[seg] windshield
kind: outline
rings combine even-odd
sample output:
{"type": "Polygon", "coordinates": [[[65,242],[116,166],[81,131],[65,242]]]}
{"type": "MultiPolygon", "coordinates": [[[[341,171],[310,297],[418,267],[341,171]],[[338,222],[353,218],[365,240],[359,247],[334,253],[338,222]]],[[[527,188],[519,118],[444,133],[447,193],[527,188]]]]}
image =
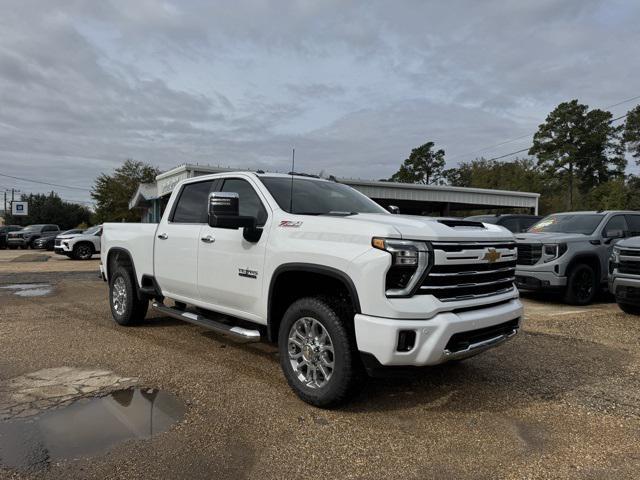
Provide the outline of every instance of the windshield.
{"type": "Polygon", "coordinates": [[[38,231],[44,226],[42,225],[31,225],[24,228],[23,231],[38,231]]]}
{"type": "Polygon", "coordinates": [[[349,186],[333,182],[312,180],[295,177],[292,184],[292,179],[284,177],[262,177],[260,178],[280,207],[287,212],[291,213],[313,215],[336,214],[375,213],[389,213],[367,197],[349,186]],[[291,193],[293,189],[293,211],[291,211],[291,193]]]}
{"type": "Polygon", "coordinates": [[[534,233],[550,232],[571,233],[588,235],[592,234],[605,215],[599,214],[563,214],[561,215],[551,215],[544,218],[532,226],[528,231],[534,233]]]}
{"type": "Polygon", "coordinates": [[[100,230],[101,226],[99,225],[91,227],[83,232],[82,233],[86,235],[92,235],[96,233],[100,230]]]}

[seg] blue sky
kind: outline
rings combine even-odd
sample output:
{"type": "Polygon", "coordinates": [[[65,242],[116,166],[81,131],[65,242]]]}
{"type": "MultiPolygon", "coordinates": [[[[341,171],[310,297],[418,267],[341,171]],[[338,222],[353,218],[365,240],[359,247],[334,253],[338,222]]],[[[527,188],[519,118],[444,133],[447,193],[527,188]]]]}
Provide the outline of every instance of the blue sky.
{"type": "MultiPolygon", "coordinates": [[[[286,170],[294,145],[300,171],[375,179],[390,176],[413,147],[430,140],[445,150],[450,165],[482,155],[492,157],[528,146],[528,137],[480,152],[482,148],[533,132],[557,103],[575,98],[594,107],[606,106],[640,94],[640,66],[636,52],[640,39],[640,4],[636,2],[582,0],[521,2],[504,0],[431,2],[423,1],[238,1],[232,2],[147,0],[86,2],[78,0],[43,1],[27,0],[0,4],[0,173],[88,188],[99,173],[111,171],[129,156],[167,169],[184,162],[286,170]]],[[[48,188],[0,177],[0,186],[37,192],[48,188]]],[[[87,201],[88,192],[58,189],[62,197],[87,201]]],[[[637,103],[633,102],[611,108],[614,115],[623,114],[637,103]]]]}

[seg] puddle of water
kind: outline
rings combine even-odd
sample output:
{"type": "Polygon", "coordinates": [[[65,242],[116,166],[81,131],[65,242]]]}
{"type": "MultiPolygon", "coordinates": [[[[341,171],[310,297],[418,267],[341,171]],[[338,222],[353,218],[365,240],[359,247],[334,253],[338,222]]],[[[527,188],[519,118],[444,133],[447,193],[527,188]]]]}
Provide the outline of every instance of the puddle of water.
{"type": "Polygon", "coordinates": [[[173,395],[159,390],[132,388],[113,392],[107,396],[83,399],[63,408],[47,411],[35,417],[0,422],[0,466],[19,470],[36,471],[47,468],[51,462],[95,455],[106,451],[117,444],[126,440],[138,438],[148,438],[157,433],[165,431],[173,424],[183,417],[185,410],[184,404],[173,395]]]}
{"type": "Polygon", "coordinates": [[[41,284],[34,283],[32,284],[13,284],[1,287],[0,288],[3,289],[14,290],[14,294],[18,296],[25,297],[34,297],[43,296],[47,295],[51,293],[53,289],[52,285],[43,283],[41,284]]]}

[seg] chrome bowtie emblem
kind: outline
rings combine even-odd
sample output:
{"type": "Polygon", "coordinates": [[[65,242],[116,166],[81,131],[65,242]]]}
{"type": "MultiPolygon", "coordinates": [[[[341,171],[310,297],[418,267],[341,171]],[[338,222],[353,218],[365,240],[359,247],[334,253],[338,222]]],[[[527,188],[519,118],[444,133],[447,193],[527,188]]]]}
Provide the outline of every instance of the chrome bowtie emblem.
{"type": "Polygon", "coordinates": [[[500,259],[501,257],[501,253],[494,249],[488,249],[485,253],[483,260],[485,260],[489,262],[489,263],[493,263],[500,259]]]}

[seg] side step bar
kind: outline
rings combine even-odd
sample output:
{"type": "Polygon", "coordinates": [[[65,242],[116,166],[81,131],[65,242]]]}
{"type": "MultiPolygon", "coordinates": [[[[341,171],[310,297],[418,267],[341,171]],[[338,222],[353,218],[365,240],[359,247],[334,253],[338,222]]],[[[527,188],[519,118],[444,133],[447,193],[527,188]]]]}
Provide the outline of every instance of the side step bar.
{"type": "Polygon", "coordinates": [[[182,310],[167,306],[154,300],[152,303],[153,308],[166,315],[184,321],[224,334],[229,335],[238,340],[245,342],[258,342],[262,339],[259,330],[253,330],[237,326],[233,326],[222,322],[211,319],[195,313],[182,310]]]}

